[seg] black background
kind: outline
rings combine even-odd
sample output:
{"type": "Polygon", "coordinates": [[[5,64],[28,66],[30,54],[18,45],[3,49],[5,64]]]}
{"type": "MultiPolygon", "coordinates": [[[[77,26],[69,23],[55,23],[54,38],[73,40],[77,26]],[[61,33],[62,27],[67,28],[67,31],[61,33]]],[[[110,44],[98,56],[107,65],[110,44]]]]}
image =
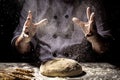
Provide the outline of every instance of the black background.
{"type": "MultiPolygon", "coordinates": [[[[16,54],[16,51],[14,51],[11,45],[11,41],[13,34],[13,32],[17,25],[19,21],[19,17],[22,4],[22,3],[18,2],[21,0],[0,0],[0,61],[5,62],[10,62],[19,61],[21,56],[20,54],[16,54]]],[[[102,0],[100,1],[104,1],[103,2],[105,9],[107,12],[108,25],[112,28],[112,32],[115,38],[114,45],[113,47],[112,45],[112,49],[113,49],[111,53],[115,55],[113,55],[110,57],[112,58],[111,61],[115,60],[113,61],[116,61],[113,63],[119,63],[120,45],[119,47],[120,43],[120,8],[119,4],[120,5],[118,1],[112,0],[114,1],[102,0]]]]}

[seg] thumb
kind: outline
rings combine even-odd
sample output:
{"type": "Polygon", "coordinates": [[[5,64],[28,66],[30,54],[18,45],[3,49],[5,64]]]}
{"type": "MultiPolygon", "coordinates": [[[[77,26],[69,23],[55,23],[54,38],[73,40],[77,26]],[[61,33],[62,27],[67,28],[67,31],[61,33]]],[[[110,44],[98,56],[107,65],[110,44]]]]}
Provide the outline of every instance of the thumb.
{"type": "Polygon", "coordinates": [[[74,17],[73,16],[72,20],[74,23],[81,27],[84,27],[84,22],[79,20],[78,18],[74,17]]]}
{"type": "Polygon", "coordinates": [[[43,19],[37,23],[34,24],[34,25],[39,27],[47,25],[48,21],[47,19],[43,19]]]}

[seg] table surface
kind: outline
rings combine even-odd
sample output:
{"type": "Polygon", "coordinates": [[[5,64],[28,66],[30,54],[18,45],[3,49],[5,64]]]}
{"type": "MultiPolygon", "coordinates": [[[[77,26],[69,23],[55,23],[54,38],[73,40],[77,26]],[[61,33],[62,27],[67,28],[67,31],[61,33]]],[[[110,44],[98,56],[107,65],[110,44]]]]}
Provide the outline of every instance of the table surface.
{"type": "Polygon", "coordinates": [[[29,69],[34,70],[34,77],[31,78],[31,80],[120,80],[120,68],[112,65],[108,63],[80,63],[82,67],[83,71],[83,72],[80,76],[72,77],[66,77],[62,78],[58,77],[48,77],[41,75],[39,71],[39,67],[36,67],[32,65],[29,63],[0,63],[0,71],[2,71],[6,69],[14,68],[18,68],[29,69]]]}

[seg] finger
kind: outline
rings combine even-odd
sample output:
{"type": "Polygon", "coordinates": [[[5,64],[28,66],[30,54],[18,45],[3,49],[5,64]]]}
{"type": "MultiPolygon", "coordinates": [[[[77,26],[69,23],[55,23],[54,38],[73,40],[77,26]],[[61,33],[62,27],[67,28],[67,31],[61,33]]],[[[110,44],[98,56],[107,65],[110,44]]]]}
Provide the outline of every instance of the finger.
{"type": "Polygon", "coordinates": [[[24,37],[29,37],[28,34],[24,34],[24,37]]]}
{"type": "Polygon", "coordinates": [[[34,24],[36,26],[43,26],[47,25],[48,21],[47,19],[44,19],[40,21],[39,22],[34,24]]]}
{"type": "Polygon", "coordinates": [[[80,21],[78,18],[74,17],[72,19],[73,22],[81,27],[84,27],[84,22],[80,21]]]}
{"type": "Polygon", "coordinates": [[[90,19],[89,20],[93,22],[95,17],[95,15],[93,11],[91,15],[90,14],[90,19]]]}
{"type": "Polygon", "coordinates": [[[28,13],[27,19],[25,23],[25,26],[30,26],[30,25],[32,22],[32,12],[30,10],[28,13]]]}
{"type": "Polygon", "coordinates": [[[28,33],[29,31],[29,29],[26,25],[25,31],[23,32],[28,33]]]}
{"type": "Polygon", "coordinates": [[[89,28],[90,31],[93,30],[94,20],[95,22],[94,18],[95,20],[95,15],[93,11],[92,14],[91,14],[89,23],[90,25],[90,30],[89,28]]]}
{"type": "Polygon", "coordinates": [[[27,18],[27,20],[31,20],[32,18],[32,12],[29,10],[27,18]]]}
{"type": "Polygon", "coordinates": [[[91,12],[90,7],[87,7],[86,14],[87,14],[87,18],[89,21],[90,17],[91,12]]]}

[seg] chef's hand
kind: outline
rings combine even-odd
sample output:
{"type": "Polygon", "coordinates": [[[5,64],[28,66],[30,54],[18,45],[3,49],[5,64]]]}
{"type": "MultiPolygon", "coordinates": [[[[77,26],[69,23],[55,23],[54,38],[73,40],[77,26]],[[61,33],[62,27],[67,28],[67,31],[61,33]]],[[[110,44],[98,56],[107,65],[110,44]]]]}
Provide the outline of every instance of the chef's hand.
{"type": "Polygon", "coordinates": [[[45,26],[48,22],[48,20],[46,19],[44,19],[40,21],[37,23],[33,23],[32,20],[32,13],[33,12],[29,11],[26,21],[25,21],[21,35],[16,39],[15,44],[16,48],[19,52],[23,54],[28,53],[31,51],[31,47],[30,43],[29,43],[34,35],[35,35],[37,27],[45,26]]]}
{"type": "Polygon", "coordinates": [[[81,27],[85,35],[86,36],[90,36],[96,33],[97,31],[95,25],[94,27],[95,21],[95,16],[94,12],[91,12],[90,7],[87,7],[87,8],[86,12],[88,21],[86,22],[84,22],[79,19],[75,17],[73,17],[72,21],[76,24],[81,27]]]}
{"type": "Polygon", "coordinates": [[[24,34],[24,37],[30,37],[31,38],[35,35],[37,27],[45,26],[48,22],[48,20],[46,19],[44,19],[40,21],[37,23],[33,23],[32,20],[32,12],[30,11],[29,10],[27,18],[24,24],[22,33],[24,34]]]}

